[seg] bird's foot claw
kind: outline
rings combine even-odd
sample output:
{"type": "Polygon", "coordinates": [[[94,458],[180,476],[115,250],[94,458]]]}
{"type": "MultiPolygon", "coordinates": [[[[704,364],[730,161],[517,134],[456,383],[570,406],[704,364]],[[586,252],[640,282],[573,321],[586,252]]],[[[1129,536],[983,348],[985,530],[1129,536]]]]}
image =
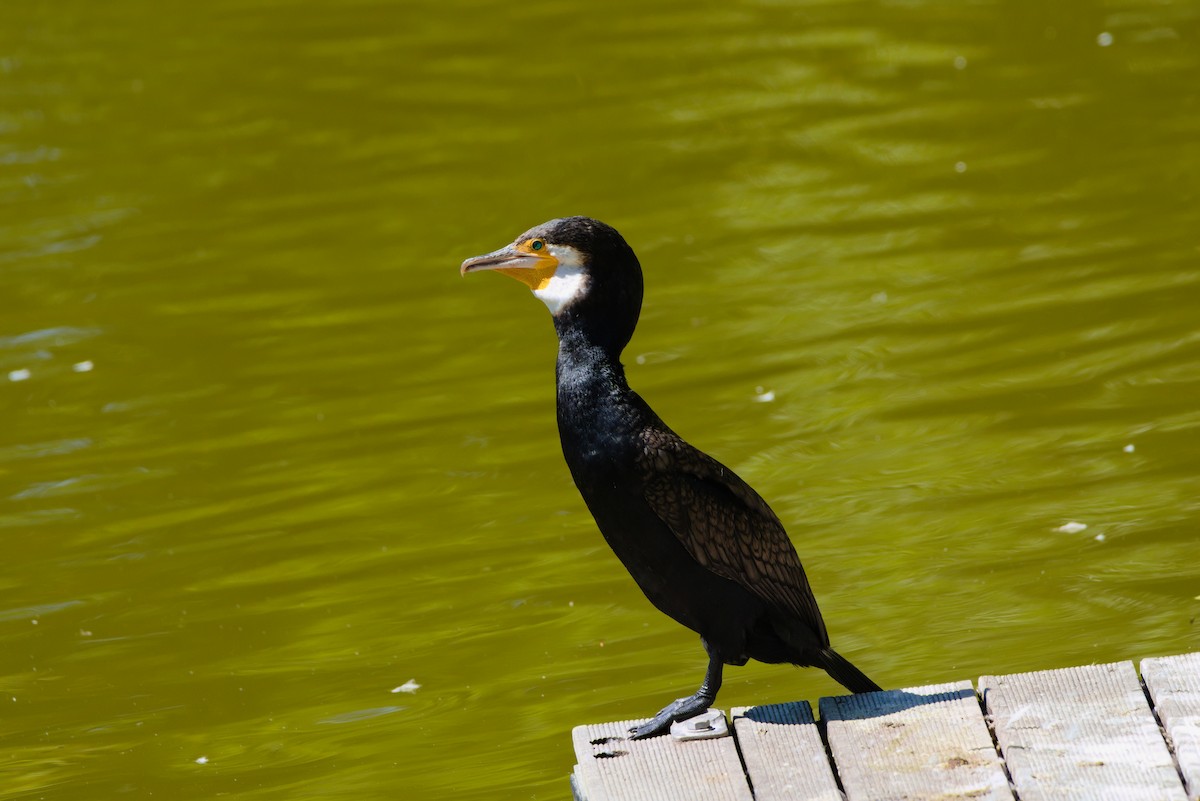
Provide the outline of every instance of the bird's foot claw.
{"type": "Polygon", "coordinates": [[[631,739],[642,739],[656,736],[666,733],[674,722],[685,720],[705,712],[714,699],[710,697],[698,695],[678,699],[662,709],[650,720],[630,730],[631,739]]]}

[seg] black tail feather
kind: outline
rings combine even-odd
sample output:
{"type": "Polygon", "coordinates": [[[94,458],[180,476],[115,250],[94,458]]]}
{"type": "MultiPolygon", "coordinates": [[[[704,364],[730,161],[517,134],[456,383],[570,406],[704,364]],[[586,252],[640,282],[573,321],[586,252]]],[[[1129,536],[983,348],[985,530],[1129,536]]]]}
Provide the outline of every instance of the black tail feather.
{"type": "Polygon", "coordinates": [[[822,661],[816,664],[827,672],[831,678],[853,693],[879,691],[883,689],[875,683],[851,663],[831,648],[825,648],[820,653],[822,661]]]}

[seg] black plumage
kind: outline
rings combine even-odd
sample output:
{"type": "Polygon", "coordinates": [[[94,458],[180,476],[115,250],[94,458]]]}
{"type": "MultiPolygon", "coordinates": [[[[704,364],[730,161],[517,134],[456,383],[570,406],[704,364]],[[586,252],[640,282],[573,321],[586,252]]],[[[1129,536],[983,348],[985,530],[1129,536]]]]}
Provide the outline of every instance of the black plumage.
{"type": "Polygon", "coordinates": [[[880,688],[830,647],[827,631],[800,560],[779,519],[755,490],[722,464],[685,442],[628,386],[620,357],[636,326],[642,299],[642,271],[634,252],[613,228],[590,218],[574,217],[551,221],[528,231],[504,249],[465,261],[461,272],[494,269],[523,281],[550,307],[559,340],[557,367],[557,417],[564,456],[579,491],[607,542],[655,607],[699,634],[710,659],[704,682],[695,695],[675,701],[634,732],[638,738],[662,733],[674,722],[701,713],[715,700],[725,664],[742,665],[748,660],[819,667],[854,693],[880,688]]]}

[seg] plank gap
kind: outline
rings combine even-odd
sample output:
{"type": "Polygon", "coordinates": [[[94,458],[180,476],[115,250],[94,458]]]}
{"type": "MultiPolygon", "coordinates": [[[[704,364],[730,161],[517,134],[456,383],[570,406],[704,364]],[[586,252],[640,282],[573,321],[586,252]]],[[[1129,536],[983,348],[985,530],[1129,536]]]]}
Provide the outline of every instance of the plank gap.
{"type": "Polygon", "coordinates": [[[988,712],[982,691],[976,687],[975,697],[982,717],[985,723],[995,751],[999,759],[1002,770],[1008,783],[1010,792],[1013,797],[1014,801],[1022,801],[1019,790],[1013,777],[996,733],[995,721],[992,715],[988,712]]]}
{"type": "Polygon", "coordinates": [[[818,730],[827,759],[831,767],[832,775],[838,791],[844,799],[847,796],[841,775],[829,741],[828,726],[825,718],[823,714],[817,722],[818,730]]]}
{"type": "Polygon", "coordinates": [[[1188,782],[1183,770],[1173,742],[1163,722],[1155,705],[1152,693],[1146,683],[1144,676],[1139,676],[1139,681],[1144,695],[1159,730],[1160,735],[1173,761],[1177,775],[1186,792],[1188,791],[1188,782]]]}
{"type": "Polygon", "coordinates": [[[1141,684],[1130,661],[1030,673],[980,677],[979,684],[995,722],[996,734],[1014,781],[1027,801],[1090,801],[1097,798],[1118,798],[1134,801],[1185,801],[1185,791],[1141,689],[1141,684]]]}
{"type": "Polygon", "coordinates": [[[807,701],[735,709],[733,727],[744,756],[744,765],[751,782],[756,801],[842,801],[842,795],[836,784],[834,772],[820,735],[818,724],[807,701]]]}
{"type": "Polygon", "coordinates": [[[969,801],[1013,801],[1009,782],[970,681],[820,699],[821,718],[827,723],[830,747],[848,799],[935,799],[969,801]]]}
{"type": "Polygon", "coordinates": [[[1160,731],[1182,778],[1184,787],[1190,799],[1200,798],[1200,652],[1176,656],[1149,658],[1141,661],[1141,682],[1150,698],[1155,716],[1160,726],[1160,731]]]}

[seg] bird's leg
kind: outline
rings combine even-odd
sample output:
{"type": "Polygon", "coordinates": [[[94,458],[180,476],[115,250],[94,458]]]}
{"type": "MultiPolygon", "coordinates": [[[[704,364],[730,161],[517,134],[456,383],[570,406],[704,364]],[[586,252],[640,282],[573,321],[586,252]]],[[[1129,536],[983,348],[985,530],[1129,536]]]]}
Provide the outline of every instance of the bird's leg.
{"type": "Polygon", "coordinates": [[[705,712],[714,701],[722,683],[723,661],[706,643],[706,648],[709,652],[709,662],[704,680],[698,691],[692,696],[678,699],[662,709],[654,718],[631,731],[631,739],[640,739],[655,736],[666,732],[673,722],[685,720],[705,712]]]}

